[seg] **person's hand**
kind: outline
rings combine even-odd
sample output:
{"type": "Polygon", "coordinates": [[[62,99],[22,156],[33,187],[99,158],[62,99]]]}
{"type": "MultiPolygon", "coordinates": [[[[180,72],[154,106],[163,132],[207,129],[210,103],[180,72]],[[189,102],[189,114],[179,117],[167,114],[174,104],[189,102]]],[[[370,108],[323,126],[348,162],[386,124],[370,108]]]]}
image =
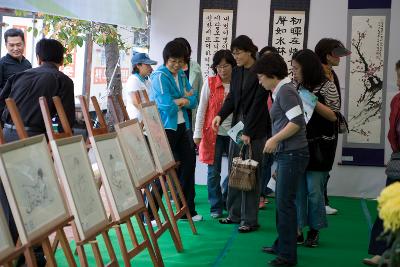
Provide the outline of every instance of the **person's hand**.
{"type": "Polygon", "coordinates": [[[266,141],[263,152],[266,153],[273,153],[277,150],[278,144],[278,143],[274,138],[270,138],[266,141]]]}
{"type": "Polygon", "coordinates": [[[212,124],[212,129],[216,132],[217,132],[221,122],[221,117],[219,116],[217,116],[213,119],[212,124]]]}
{"type": "Polygon", "coordinates": [[[184,106],[190,102],[185,98],[177,98],[179,99],[174,99],[175,104],[180,108],[184,106]]]}
{"type": "Polygon", "coordinates": [[[201,138],[193,138],[194,143],[195,143],[198,147],[201,141],[201,138]]]}
{"type": "Polygon", "coordinates": [[[249,136],[243,134],[241,137],[241,139],[245,145],[249,145],[251,140],[249,136]]]}
{"type": "Polygon", "coordinates": [[[189,91],[186,91],[185,89],[184,95],[185,97],[189,97],[193,95],[194,94],[194,90],[193,89],[189,91]]]}

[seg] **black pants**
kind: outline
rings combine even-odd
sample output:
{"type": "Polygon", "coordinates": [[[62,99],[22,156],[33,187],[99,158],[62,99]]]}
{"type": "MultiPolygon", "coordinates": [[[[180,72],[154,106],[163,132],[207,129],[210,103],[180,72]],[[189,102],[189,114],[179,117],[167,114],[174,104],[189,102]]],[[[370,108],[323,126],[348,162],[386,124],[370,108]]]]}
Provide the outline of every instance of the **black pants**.
{"type": "Polygon", "coordinates": [[[193,216],[197,215],[194,202],[195,194],[195,171],[196,159],[194,143],[191,141],[192,137],[190,134],[192,132],[187,130],[184,123],[178,124],[177,131],[166,129],[167,138],[171,147],[172,152],[174,156],[175,160],[180,162],[177,172],[178,178],[183,191],[183,193],[186,199],[190,214],[193,216]]]}
{"type": "MultiPolygon", "coordinates": [[[[383,255],[383,254],[389,247],[386,241],[384,240],[377,240],[377,239],[384,230],[383,225],[383,221],[377,216],[372,228],[370,238],[368,253],[372,255],[383,255]]],[[[386,186],[388,186],[393,183],[398,181],[400,181],[395,179],[391,179],[388,177],[386,181],[386,186]]]]}
{"type": "MultiPolygon", "coordinates": [[[[8,224],[10,232],[15,244],[17,241],[19,236],[13,216],[6,196],[5,191],[1,182],[0,183],[0,201],[4,211],[5,218],[8,224]]],[[[14,141],[19,140],[16,130],[8,128],[3,128],[3,132],[6,143],[14,141]]],[[[43,247],[39,246],[34,248],[34,253],[35,253],[38,266],[45,266],[46,261],[44,257],[44,253],[42,248],[43,247]]],[[[44,132],[38,132],[26,131],[29,137],[41,134],[44,132]]],[[[22,255],[18,261],[17,267],[25,261],[22,255]]]]}

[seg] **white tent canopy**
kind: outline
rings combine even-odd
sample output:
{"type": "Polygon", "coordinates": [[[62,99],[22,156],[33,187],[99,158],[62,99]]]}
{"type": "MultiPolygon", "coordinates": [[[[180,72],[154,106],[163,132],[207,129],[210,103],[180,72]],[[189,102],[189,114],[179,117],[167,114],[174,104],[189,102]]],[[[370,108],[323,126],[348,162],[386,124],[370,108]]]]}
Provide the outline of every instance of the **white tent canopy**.
{"type": "Polygon", "coordinates": [[[39,12],[66,17],[77,18],[84,20],[120,25],[131,26],[138,28],[146,28],[146,0],[67,0],[69,1],[61,0],[0,0],[0,7],[16,9],[35,12],[39,12]]]}

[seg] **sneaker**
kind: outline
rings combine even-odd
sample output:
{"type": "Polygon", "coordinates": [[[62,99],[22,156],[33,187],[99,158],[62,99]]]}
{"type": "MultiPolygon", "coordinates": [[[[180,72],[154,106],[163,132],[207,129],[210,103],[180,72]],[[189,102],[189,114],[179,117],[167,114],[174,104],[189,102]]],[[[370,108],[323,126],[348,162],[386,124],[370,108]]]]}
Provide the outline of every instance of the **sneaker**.
{"type": "Polygon", "coordinates": [[[210,216],[214,219],[218,219],[223,217],[221,213],[211,213],[210,216]]]}
{"type": "Polygon", "coordinates": [[[312,229],[307,233],[307,239],[305,241],[305,246],[308,247],[317,247],[319,244],[319,231],[312,229]]]}
{"type": "MultiPolygon", "coordinates": [[[[152,228],[157,227],[157,223],[156,220],[152,220],[151,223],[151,225],[154,227],[152,228]]],[[[144,222],[144,225],[147,226],[147,224],[148,223],[144,222]]]]}
{"type": "Polygon", "coordinates": [[[371,258],[366,258],[362,260],[364,261],[362,261],[365,265],[372,266],[378,266],[380,262],[381,258],[381,256],[377,255],[376,255],[371,258]]]}
{"type": "Polygon", "coordinates": [[[338,210],[333,208],[329,206],[325,206],[326,214],[329,215],[333,215],[337,214],[338,210]]]}
{"type": "Polygon", "coordinates": [[[192,219],[194,222],[201,221],[203,220],[203,216],[198,214],[194,216],[193,215],[192,219]]]}
{"type": "Polygon", "coordinates": [[[299,234],[301,235],[297,235],[297,245],[303,245],[305,242],[303,233],[299,234]]]}
{"type": "Polygon", "coordinates": [[[259,209],[264,209],[265,207],[265,201],[264,197],[260,197],[259,204],[259,209]]]}

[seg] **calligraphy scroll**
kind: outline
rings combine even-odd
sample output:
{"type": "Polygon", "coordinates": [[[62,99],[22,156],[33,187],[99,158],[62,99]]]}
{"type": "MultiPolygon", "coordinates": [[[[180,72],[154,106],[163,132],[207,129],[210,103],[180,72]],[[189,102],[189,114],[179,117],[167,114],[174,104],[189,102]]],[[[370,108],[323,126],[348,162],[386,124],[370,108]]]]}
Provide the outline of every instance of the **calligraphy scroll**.
{"type": "Polygon", "coordinates": [[[229,49],[232,38],[232,32],[233,10],[210,10],[204,9],[203,12],[202,43],[201,44],[201,68],[203,73],[203,77],[207,77],[210,75],[214,75],[211,69],[212,61],[214,55],[218,50],[225,49],[229,49]]]}

